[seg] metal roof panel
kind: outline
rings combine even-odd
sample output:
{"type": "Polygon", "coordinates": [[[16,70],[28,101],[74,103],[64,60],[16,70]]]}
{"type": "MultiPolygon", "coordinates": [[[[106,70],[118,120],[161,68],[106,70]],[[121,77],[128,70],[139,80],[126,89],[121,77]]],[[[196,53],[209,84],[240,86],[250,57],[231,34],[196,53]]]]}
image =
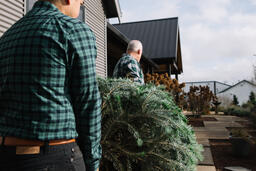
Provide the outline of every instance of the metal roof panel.
{"type": "Polygon", "coordinates": [[[139,40],[143,43],[143,47],[144,49],[147,53],[149,58],[153,59],[162,58],[176,58],[177,56],[178,32],[178,19],[176,16],[175,18],[171,18],[155,20],[144,21],[119,24],[113,24],[116,28],[130,39],[135,39],[139,40]]]}

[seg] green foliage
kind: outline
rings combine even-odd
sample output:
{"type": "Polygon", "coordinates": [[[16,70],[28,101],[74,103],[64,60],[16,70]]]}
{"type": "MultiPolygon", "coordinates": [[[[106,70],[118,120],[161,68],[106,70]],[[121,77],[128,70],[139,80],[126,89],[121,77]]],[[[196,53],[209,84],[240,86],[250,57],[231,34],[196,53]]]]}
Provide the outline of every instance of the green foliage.
{"type": "Polygon", "coordinates": [[[99,78],[98,81],[101,94],[103,100],[102,107],[102,138],[101,142],[103,150],[101,165],[101,171],[109,170],[128,171],[134,170],[157,171],[167,170],[184,171],[195,171],[198,160],[202,158],[201,154],[202,148],[196,141],[195,135],[191,127],[187,123],[186,117],[182,114],[180,109],[175,104],[172,97],[165,91],[163,87],[156,87],[151,84],[141,86],[128,80],[116,79],[103,79],[99,78]]]}
{"type": "Polygon", "coordinates": [[[255,106],[256,102],[255,96],[254,92],[251,92],[249,96],[249,103],[254,104],[255,106]]]}
{"type": "Polygon", "coordinates": [[[256,113],[252,113],[251,116],[252,120],[256,126],[256,113]]]}
{"type": "Polygon", "coordinates": [[[232,104],[237,106],[239,104],[238,99],[236,95],[233,95],[233,99],[232,104]]]}
{"type": "Polygon", "coordinates": [[[251,114],[250,110],[247,108],[245,108],[238,106],[233,105],[229,107],[225,110],[224,109],[224,114],[229,115],[242,116],[240,117],[250,116],[251,114]]]}

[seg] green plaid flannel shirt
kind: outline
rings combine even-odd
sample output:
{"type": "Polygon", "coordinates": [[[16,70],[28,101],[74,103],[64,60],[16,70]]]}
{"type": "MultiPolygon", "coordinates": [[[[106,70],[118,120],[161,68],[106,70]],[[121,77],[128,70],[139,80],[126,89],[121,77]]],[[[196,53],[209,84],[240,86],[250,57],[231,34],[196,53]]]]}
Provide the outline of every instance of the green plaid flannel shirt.
{"type": "Polygon", "coordinates": [[[96,79],[95,63],[96,51],[95,37],[93,33],[87,25],[76,19],[71,18],[63,14],[52,4],[46,1],[38,1],[34,6],[27,14],[10,28],[0,39],[0,128],[0,136],[12,136],[30,139],[36,139],[44,141],[60,139],[68,139],[77,138],[80,147],[83,153],[87,170],[96,170],[99,166],[99,161],[101,157],[101,148],[100,144],[101,132],[101,100],[96,79]]]}
{"type": "Polygon", "coordinates": [[[133,81],[138,83],[142,85],[144,84],[144,75],[141,68],[139,63],[138,62],[138,61],[128,54],[124,54],[122,58],[120,58],[114,69],[113,76],[113,77],[117,78],[121,77],[122,78],[129,78],[133,80],[133,81]]]}

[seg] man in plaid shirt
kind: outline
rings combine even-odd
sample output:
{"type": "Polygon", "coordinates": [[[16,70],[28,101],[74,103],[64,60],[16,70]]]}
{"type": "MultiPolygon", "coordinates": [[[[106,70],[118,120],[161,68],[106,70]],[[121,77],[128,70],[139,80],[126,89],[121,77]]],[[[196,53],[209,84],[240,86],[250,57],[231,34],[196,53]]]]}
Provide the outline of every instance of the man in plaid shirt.
{"type": "Polygon", "coordinates": [[[113,76],[113,77],[117,78],[121,77],[122,78],[129,78],[138,83],[142,85],[144,84],[144,76],[140,65],[139,62],[141,58],[143,50],[142,44],[140,41],[136,40],[131,40],[128,45],[126,54],[124,54],[122,58],[120,58],[114,69],[113,76]]]}
{"type": "Polygon", "coordinates": [[[77,19],[83,0],[39,0],[27,14],[10,28],[0,39],[0,155],[0,170],[13,171],[20,170],[25,171],[29,170],[74,171],[96,171],[99,167],[99,163],[101,156],[101,148],[100,144],[101,132],[101,100],[96,80],[95,59],[97,55],[96,51],[95,36],[89,27],[84,23],[77,19]]]}

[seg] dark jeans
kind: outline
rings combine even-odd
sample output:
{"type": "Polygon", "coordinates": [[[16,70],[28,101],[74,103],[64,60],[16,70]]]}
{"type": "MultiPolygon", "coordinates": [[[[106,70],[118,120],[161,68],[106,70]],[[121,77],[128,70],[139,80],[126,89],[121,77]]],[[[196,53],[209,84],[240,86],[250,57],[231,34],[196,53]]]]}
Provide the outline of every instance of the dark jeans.
{"type": "Polygon", "coordinates": [[[40,154],[28,154],[16,155],[16,147],[6,146],[0,146],[0,170],[3,171],[85,171],[85,166],[82,153],[76,143],[67,144],[51,146],[45,145],[47,146],[40,147],[40,154]]]}

